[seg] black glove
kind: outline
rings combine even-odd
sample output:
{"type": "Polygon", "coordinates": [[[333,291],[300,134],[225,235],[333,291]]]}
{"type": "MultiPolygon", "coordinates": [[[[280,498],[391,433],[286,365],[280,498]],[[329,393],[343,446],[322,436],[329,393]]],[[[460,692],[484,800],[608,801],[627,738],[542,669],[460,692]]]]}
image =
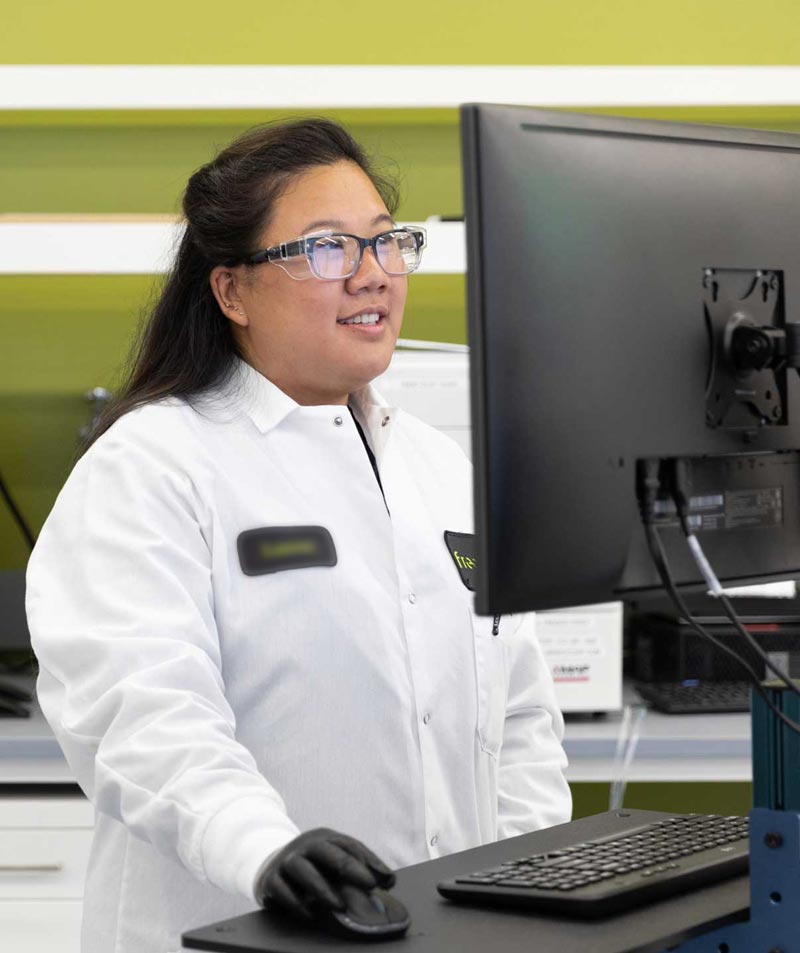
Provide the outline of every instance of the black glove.
{"type": "Polygon", "coordinates": [[[368,892],[377,887],[387,888],[394,885],[395,875],[377,856],[358,840],[330,829],[318,828],[299,835],[270,859],[258,874],[256,885],[256,896],[263,905],[273,905],[308,919],[325,909],[343,910],[345,905],[338,888],[346,884],[354,885],[368,892]]]}

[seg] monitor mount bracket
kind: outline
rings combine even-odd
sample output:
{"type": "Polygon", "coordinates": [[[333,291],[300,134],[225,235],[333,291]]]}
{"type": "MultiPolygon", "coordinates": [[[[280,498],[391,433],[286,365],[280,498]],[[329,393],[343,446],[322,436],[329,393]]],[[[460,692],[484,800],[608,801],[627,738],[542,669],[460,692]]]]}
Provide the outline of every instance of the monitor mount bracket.
{"type": "Polygon", "coordinates": [[[762,428],[785,424],[787,417],[787,373],[789,368],[800,369],[800,324],[785,321],[782,271],[760,269],[726,269],[706,268],[703,277],[705,321],[710,344],[705,407],[707,425],[715,429],[738,430],[749,443],[762,428]]]}

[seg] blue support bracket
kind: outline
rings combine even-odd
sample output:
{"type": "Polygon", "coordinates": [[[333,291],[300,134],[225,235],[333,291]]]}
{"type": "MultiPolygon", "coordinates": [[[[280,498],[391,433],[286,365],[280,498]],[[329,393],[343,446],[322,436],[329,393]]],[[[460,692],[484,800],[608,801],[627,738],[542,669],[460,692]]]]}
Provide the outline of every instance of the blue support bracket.
{"type": "Polygon", "coordinates": [[[749,920],[727,926],[695,938],[671,949],[669,953],[800,953],[800,816],[797,812],[755,808],[750,813],[750,888],[751,900],[749,920]]]}

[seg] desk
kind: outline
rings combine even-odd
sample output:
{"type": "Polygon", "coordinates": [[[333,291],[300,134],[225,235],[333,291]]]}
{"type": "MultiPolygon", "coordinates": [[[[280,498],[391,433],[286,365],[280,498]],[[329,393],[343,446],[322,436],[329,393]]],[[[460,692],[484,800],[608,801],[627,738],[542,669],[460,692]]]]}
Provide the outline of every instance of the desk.
{"type": "Polygon", "coordinates": [[[303,924],[288,922],[260,911],[191,931],[183,937],[184,950],[204,950],[222,953],[350,953],[367,950],[400,953],[525,953],[658,953],[695,935],[744,918],[749,905],[749,878],[743,876],[602,921],[572,921],[553,916],[544,917],[518,911],[458,906],[442,898],[435,889],[437,882],[469,871],[495,865],[516,856],[556,849],[578,840],[630,829],[644,821],[669,816],[661,812],[629,811],[603,814],[455,854],[398,871],[395,893],[410,909],[414,921],[405,939],[388,944],[346,940],[316,933],[303,924]]]}

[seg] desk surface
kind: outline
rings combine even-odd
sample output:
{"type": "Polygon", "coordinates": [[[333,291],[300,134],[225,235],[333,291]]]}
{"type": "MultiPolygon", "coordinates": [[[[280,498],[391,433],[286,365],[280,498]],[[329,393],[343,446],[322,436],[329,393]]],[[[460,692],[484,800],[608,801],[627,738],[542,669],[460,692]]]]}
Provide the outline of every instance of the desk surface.
{"type": "Polygon", "coordinates": [[[636,827],[643,821],[669,816],[660,812],[632,811],[604,814],[467,851],[399,870],[394,891],[411,911],[413,922],[406,938],[390,943],[351,941],[320,934],[305,926],[274,917],[263,910],[192,931],[183,937],[184,949],[215,951],[222,953],[321,953],[334,950],[344,953],[380,949],[397,953],[487,953],[574,953],[658,953],[692,936],[744,917],[749,904],[748,877],[740,877],[602,921],[578,921],[506,910],[458,906],[442,898],[436,891],[436,882],[523,854],[555,849],[575,841],[636,827]]]}

